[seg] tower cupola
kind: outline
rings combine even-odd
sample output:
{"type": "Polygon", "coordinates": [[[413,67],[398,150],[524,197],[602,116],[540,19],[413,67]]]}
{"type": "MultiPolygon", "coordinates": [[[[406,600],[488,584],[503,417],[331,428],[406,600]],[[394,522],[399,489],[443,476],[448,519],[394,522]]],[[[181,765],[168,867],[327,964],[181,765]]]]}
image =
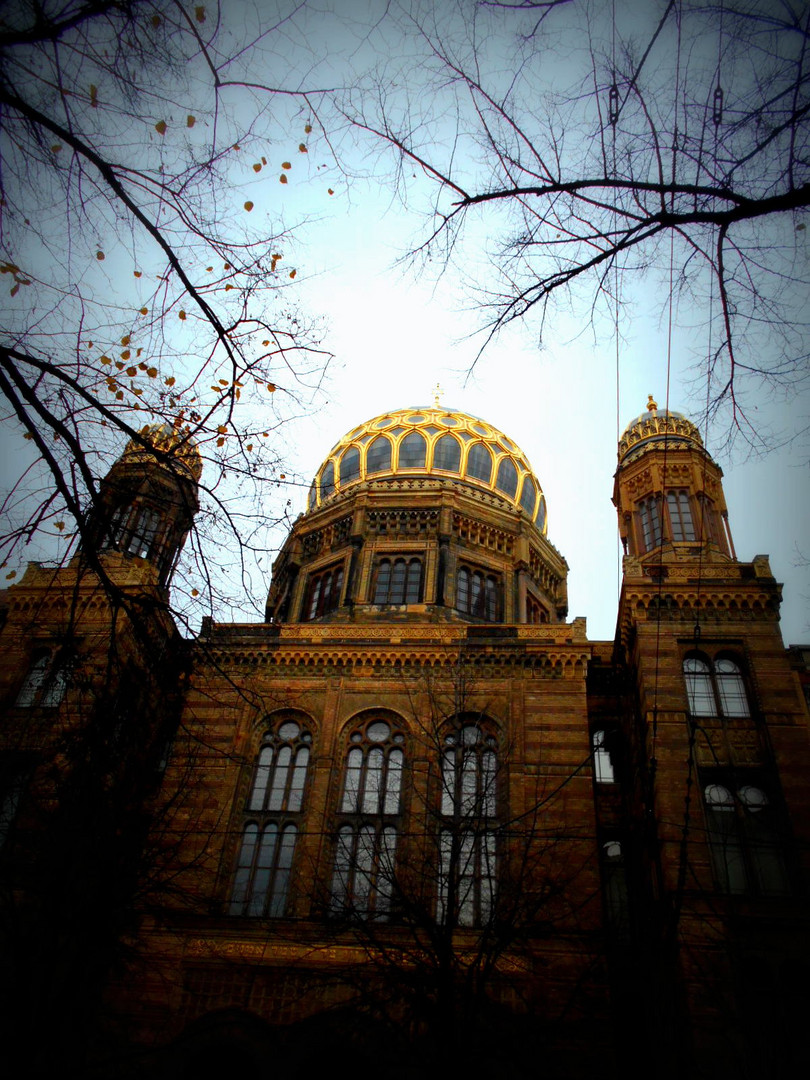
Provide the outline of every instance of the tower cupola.
{"type": "Polygon", "coordinates": [[[98,552],[116,551],[151,564],[157,572],[158,585],[167,586],[198,508],[198,486],[202,471],[202,460],[199,450],[186,431],[165,425],[151,425],[143,428],[137,438],[132,438],[101,484],[98,502],[91,512],[88,524],[91,541],[98,552]]]}
{"type": "Polygon", "coordinates": [[[701,551],[706,558],[727,561],[735,558],[722,486],[722,471],[707,452],[696,425],[678,412],[660,409],[651,395],[645,411],[629,424],[619,440],[613,499],[618,512],[620,533],[625,553],[639,559],[642,563],[691,557],[701,551]]]}

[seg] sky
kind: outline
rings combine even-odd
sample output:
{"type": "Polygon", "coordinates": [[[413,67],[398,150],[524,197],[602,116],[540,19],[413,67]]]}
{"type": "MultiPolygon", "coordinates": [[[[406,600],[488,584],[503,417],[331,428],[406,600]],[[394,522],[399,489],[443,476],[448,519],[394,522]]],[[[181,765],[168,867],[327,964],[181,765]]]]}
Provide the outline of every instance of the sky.
{"type": "MultiPolygon", "coordinates": [[[[270,224],[300,222],[284,257],[298,272],[288,296],[308,315],[323,320],[323,345],[335,355],[319,396],[302,393],[300,416],[283,430],[284,450],[290,464],[285,487],[268,486],[268,506],[289,498],[291,517],[303,511],[310,479],[336,440],[361,422],[388,410],[430,403],[438,382],[443,406],[483,417],[514,440],[527,455],[547,499],[549,539],[569,563],[569,618],[585,616],[592,639],[613,638],[621,566],[615,512],[611,502],[618,435],[646,406],[648,394],[677,411],[698,416],[704,392],[694,364],[703,365],[710,345],[701,335],[701,312],[683,307],[668,321],[666,282],[652,272],[639,274],[622,315],[618,344],[610,315],[593,319],[587,302],[557,309],[541,331],[531,318],[504,331],[477,360],[481,315],[469,287],[487,273],[486,254],[498,241],[499,218],[482,214],[468,238],[469,262],[445,269],[441,259],[411,265],[402,258],[424,238],[432,188],[424,176],[408,177],[408,204],[399,201],[385,175],[387,166],[370,143],[345,148],[347,171],[336,170],[314,134],[311,154],[295,158],[284,187],[272,169],[255,176],[245,161],[234,205],[248,195],[270,224]]],[[[721,428],[702,430],[708,448],[723,468],[731,531],[740,560],[768,553],[776,579],[786,584],[781,623],[786,643],[810,641],[810,518],[808,440],[794,435],[809,427],[810,399],[806,396],[758,400],[754,416],[774,448],[756,456],[741,442],[728,452],[721,428]]],[[[333,85],[375,63],[388,71],[401,62],[400,39],[380,18],[390,5],[378,0],[328,0],[301,8],[298,22],[269,38],[265,77],[333,85]]],[[[233,617],[255,619],[263,607],[273,549],[251,576],[251,597],[233,617]]],[[[288,156],[302,125],[298,121],[293,134],[282,129],[268,145],[270,159],[288,156]]],[[[505,39],[492,41],[493,67],[507,74],[505,39]]],[[[265,18],[272,4],[244,2],[237,10],[265,18]]],[[[649,16],[647,3],[636,6],[640,17],[649,16]]],[[[569,61],[564,48],[555,62],[569,61]]]]}

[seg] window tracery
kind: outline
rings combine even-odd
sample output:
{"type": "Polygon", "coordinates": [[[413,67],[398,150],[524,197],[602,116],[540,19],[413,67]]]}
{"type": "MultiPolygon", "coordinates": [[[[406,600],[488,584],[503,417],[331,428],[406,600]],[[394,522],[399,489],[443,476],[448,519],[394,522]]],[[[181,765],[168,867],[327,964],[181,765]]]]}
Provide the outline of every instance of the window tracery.
{"type": "Polygon", "coordinates": [[[740,718],[749,717],[751,713],[745,682],[740,665],[730,657],[720,657],[711,662],[707,656],[695,654],[684,659],[683,668],[690,714],[696,717],[717,717],[740,718]]]}
{"type": "Polygon", "coordinates": [[[722,890],[734,894],[783,895],[789,892],[789,881],[784,856],[784,843],[780,834],[778,817],[764,789],[752,782],[741,783],[742,776],[732,777],[720,774],[703,787],[709,840],[716,879],[722,890]]]}
{"type": "Polygon", "coordinates": [[[490,622],[499,621],[501,610],[501,588],[499,578],[492,574],[462,566],[457,570],[456,585],[456,610],[490,622]]]}
{"type": "Polygon", "coordinates": [[[336,610],[340,603],[344,572],[343,564],[329,568],[310,576],[302,612],[302,616],[305,621],[311,620],[332,612],[336,610]]]}
{"type": "Polygon", "coordinates": [[[421,599],[423,566],[421,557],[382,558],[378,564],[375,583],[373,604],[412,604],[419,603],[421,599]]]}
{"type": "Polygon", "coordinates": [[[388,918],[393,904],[398,832],[401,810],[404,764],[404,734],[388,719],[376,714],[350,734],[339,807],[336,848],[332,880],[332,913],[365,918],[388,918]]]}
{"type": "Polygon", "coordinates": [[[312,735],[289,714],[265,735],[256,762],[252,783],[245,810],[246,816],[231,896],[230,914],[259,917],[281,917],[286,914],[292,865],[304,799],[312,735]]]}

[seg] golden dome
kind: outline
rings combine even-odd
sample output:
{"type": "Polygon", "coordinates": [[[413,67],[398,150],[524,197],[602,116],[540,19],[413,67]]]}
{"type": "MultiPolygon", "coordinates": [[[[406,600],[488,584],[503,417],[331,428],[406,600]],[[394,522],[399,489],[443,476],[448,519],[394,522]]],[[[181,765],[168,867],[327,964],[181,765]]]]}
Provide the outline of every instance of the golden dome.
{"type": "Polygon", "coordinates": [[[528,516],[542,532],[546,533],[546,508],[542,490],[524,454],[515,443],[486,421],[458,411],[434,405],[396,410],[382,414],[353,429],[334,446],[319,469],[310,490],[308,508],[313,509],[357,484],[395,476],[427,476],[450,481],[459,481],[492,491],[528,516]]]}
{"type": "Polygon", "coordinates": [[[619,463],[636,458],[654,446],[665,442],[670,449],[679,449],[685,447],[704,447],[698,428],[689,420],[680,413],[669,410],[659,412],[657,404],[651,394],[648,399],[647,410],[632,421],[626,428],[619,441],[618,448],[619,463]]]}
{"type": "MultiPolygon", "coordinates": [[[[202,460],[197,444],[190,439],[187,428],[178,429],[166,424],[145,425],[140,432],[141,437],[158,451],[163,454],[169,455],[189,472],[195,481],[199,481],[203,467],[202,460]]],[[[153,455],[138,441],[130,440],[124,450],[121,460],[138,460],[163,463],[160,458],[153,455]]]]}

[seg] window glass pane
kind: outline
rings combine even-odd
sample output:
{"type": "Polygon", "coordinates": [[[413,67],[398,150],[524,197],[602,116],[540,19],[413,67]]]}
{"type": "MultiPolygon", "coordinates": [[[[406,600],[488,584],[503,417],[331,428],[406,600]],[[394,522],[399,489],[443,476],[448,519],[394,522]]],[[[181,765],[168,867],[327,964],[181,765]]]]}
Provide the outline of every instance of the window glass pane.
{"type": "Polygon", "coordinates": [[[461,796],[460,811],[463,816],[471,816],[479,809],[477,802],[478,758],[474,751],[468,749],[463,752],[462,759],[461,782],[461,796]]]}
{"type": "Polygon", "coordinates": [[[444,751],[442,758],[442,788],[441,813],[447,816],[453,816],[455,801],[455,767],[456,753],[454,749],[444,751]]]}
{"type": "Polygon", "coordinates": [[[268,803],[268,809],[274,811],[282,809],[292,752],[290,746],[284,745],[278,752],[268,803]]]}
{"type": "Polygon", "coordinates": [[[672,541],[691,541],[695,540],[695,535],[688,495],[685,491],[671,491],[666,494],[672,530],[672,541]]]}
{"type": "Polygon", "coordinates": [[[466,568],[462,568],[458,571],[457,580],[457,585],[456,606],[459,611],[465,612],[469,612],[470,594],[470,576],[469,572],[466,568]]]}
{"type": "Polygon", "coordinates": [[[53,655],[49,652],[43,652],[35,659],[30,667],[17,697],[15,704],[19,707],[32,707],[35,703],[38,694],[45,683],[53,655]]]}
{"type": "Polygon", "coordinates": [[[479,479],[487,483],[491,482],[492,468],[492,460],[490,450],[482,443],[474,443],[469,450],[467,460],[466,475],[479,479]]]}
{"type": "Polygon", "coordinates": [[[694,716],[717,716],[717,707],[715,703],[709,666],[704,660],[697,658],[686,658],[683,666],[690,713],[694,716]]]}
{"type": "Polygon", "coordinates": [[[359,830],[356,853],[354,864],[353,887],[353,905],[359,914],[364,914],[368,911],[373,872],[375,839],[373,827],[366,825],[359,830]]]}
{"type": "Polygon", "coordinates": [[[348,755],[344,795],[341,807],[342,812],[352,813],[357,811],[363,760],[362,750],[358,748],[352,748],[348,755]]]}
{"type": "Polygon", "coordinates": [[[496,581],[493,577],[489,576],[486,579],[485,590],[486,594],[485,599],[485,616],[488,621],[496,622],[498,615],[498,589],[496,581]]]}
{"type": "Polygon", "coordinates": [[[293,812],[300,812],[309,756],[309,748],[302,747],[297,751],[288,801],[288,811],[293,812]]]}
{"type": "Polygon", "coordinates": [[[385,916],[390,910],[395,872],[396,843],[397,839],[396,830],[392,827],[387,827],[381,832],[376,889],[375,912],[378,916],[385,916]]]}
{"type": "Polygon", "coordinates": [[[345,908],[348,902],[349,892],[349,881],[352,862],[353,832],[349,826],[344,826],[339,830],[332,885],[332,907],[338,910],[345,908]]]}
{"type": "Polygon", "coordinates": [[[546,520],[546,505],[544,496],[541,495],[535,519],[537,526],[541,531],[545,528],[546,520]]]}
{"type": "Polygon", "coordinates": [[[366,453],[366,470],[367,474],[374,473],[390,469],[391,465],[391,444],[389,440],[382,436],[378,436],[368,447],[366,453]]]}
{"type": "Polygon", "coordinates": [[[248,807],[252,810],[259,810],[263,808],[266,791],[268,783],[273,756],[273,751],[271,747],[263,747],[259,756],[259,762],[248,807]]]}
{"type": "Polygon", "coordinates": [[[596,731],[593,735],[594,767],[594,773],[596,781],[602,783],[613,783],[615,779],[612,761],[609,753],[605,746],[605,731],[596,731]]]}
{"type": "Polygon", "coordinates": [[[394,562],[388,600],[391,604],[404,604],[405,596],[406,568],[405,559],[398,559],[394,562]]]}
{"type": "Polygon", "coordinates": [[[399,467],[404,468],[419,468],[424,467],[426,458],[426,443],[424,437],[418,432],[410,432],[401,442],[399,448],[399,467]]]}
{"type": "Polygon", "coordinates": [[[452,435],[444,435],[435,443],[433,462],[434,468],[458,473],[460,465],[460,455],[461,449],[457,440],[452,435]]]}
{"type": "Polygon", "coordinates": [[[422,567],[420,559],[413,559],[408,563],[407,574],[405,602],[409,604],[419,602],[421,590],[421,575],[422,567]]]}
{"type": "Polygon", "coordinates": [[[265,903],[269,888],[278,830],[276,825],[272,824],[266,827],[262,836],[256,861],[256,867],[247,914],[254,916],[261,916],[264,912],[265,903]]]}
{"type": "Polygon", "coordinates": [[[360,476],[360,456],[358,447],[350,447],[342,456],[340,464],[340,479],[341,485],[346,484],[360,476]]]}
{"type": "Polygon", "coordinates": [[[483,815],[487,817],[495,816],[496,812],[496,754],[491,751],[485,751],[481,756],[482,807],[483,815]]]}
{"type": "Polygon", "coordinates": [[[285,914],[290,874],[296,836],[296,826],[289,825],[284,830],[278,854],[277,865],[268,915],[272,917],[280,917],[285,914]]]}
{"type": "Polygon", "coordinates": [[[404,756],[402,750],[394,749],[389,753],[384,804],[384,814],[398,814],[404,756]]]}
{"type": "Polygon", "coordinates": [[[515,496],[517,488],[518,475],[514,464],[508,457],[501,460],[498,470],[496,482],[496,487],[501,491],[511,497],[515,496]]]}
{"type": "Polygon", "coordinates": [[[390,561],[386,559],[381,562],[378,568],[374,599],[374,603],[378,604],[387,602],[389,593],[391,574],[391,565],[390,561]]]}
{"type": "Polygon", "coordinates": [[[375,814],[379,812],[380,806],[380,795],[382,784],[382,776],[384,756],[382,748],[374,747],[368,753],[366,768],[365,785],[363,795],[362,809],[363,813],[375,814]]]}
{"type": "Polygon", "coordinates": [[[472,574],[471,589],[470,611],[474,616],[483,617],[485,612],[485,599],[484,580],[483,575],[477,571],[472,574]]]}
{"type": "Polygon", "coordinates": [[[370,724],[366,731],[366,737],[373,742],[383,742],[387,740],[391,732],[389,725],[383,721],[376,721],[370,724]]]}

